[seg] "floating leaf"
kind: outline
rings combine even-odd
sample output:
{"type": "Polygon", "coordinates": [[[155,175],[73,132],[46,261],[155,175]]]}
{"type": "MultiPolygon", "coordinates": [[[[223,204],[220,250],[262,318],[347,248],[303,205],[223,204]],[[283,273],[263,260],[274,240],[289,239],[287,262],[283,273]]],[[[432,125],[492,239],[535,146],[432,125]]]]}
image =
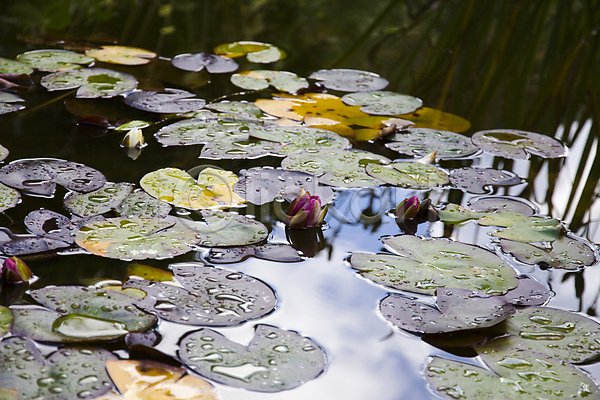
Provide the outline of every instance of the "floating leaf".
{"type": "Polygon", "coordinates": [[[199,158],[214,159],[252,159],[270,155],[278,156],[283,146],[282,144],[270,141],[263,140],[250,137],[242,137],[224,136],[213,140],[205,145],[202,150],[199,158]]]}
{"type": "Polygon", "coordinates": [[[276,392],[292,389],[315,378],[323,372],[326,361],[324,351],[310,339],[300,336],[297,332],[282,330],[272,326],[260,324],[255,327],[255,334],[248,347],[231,341],[215,331],[205,328],[185,336],[180,343],[179,355],[187,366],[202,376],[226,385],[261,392],[276,392]]]}
{"type": "Polygon", "coordinates": [[[174,168],[164,168],[145,175],[140,182],[141,186],[150,196],[178,207],[195,210],[200,209],[233,207],[241,204],[245,201],[233,192],[233,186],[238,180],[237,176],[231,172],[212,168],[206,168],[199,174],[197,182],[187,172],[174,168]]]}
{"type": "Polygon", "coordinates": [[[489,130],[476,132],[472,137],[473,143],[484,151],[502,157],[514,159],[528,159],[530,154],[536,155],[545,158],[550,158],[565,157],[567,148],[555,139],[541,134],[530,132],[515,130],[500,130],[489,130]]]}
{"type": "Polygon", "coordinates": [[[0,57],[0,74],[16,74],[14,75],[24,74],[29,75],[35,70],[30,65],[19,61],[3,58],[0,57]]]}
{"type": "Polygon", "coordinates": [[[142,218],[135,216],[112,218],[100,221],[88,223],[77,232],[75,239],[78,245],[93,254],[105,257],[128,260],[135,260],[151,258],[156,259],[168,258],[183,254],[192,250],[191,246],[198,242],[195,232],[191,230],[175,217],[168,216],[164,219],[142,218]]]}
{"type": "Polygon", "coordinates": [[[69,247],[70,243],[50,238],[34,235],[20,235],[18,236],[13,236],[10,241],[4,242],[0,245],[0,251],[9,256],[16,256],[39,253],[58,249],[62,248],[69,247]]]}
{"type": "Polygon", "coordinates": [[[57,50],[37,50],[26,52],[17,56],[16,58],[19,62],[27,64],[36,69],[47,72],[67,71],[82,68],[84,66],[93,62],[94,58],[89,57],[79,53],[63,50],[57,50]]]}
{"type": "Polygon", "coordinates": [[[119,205],[115,207],[115,211],[121,216],[136,216],[148,218],[165,218],[170,212],[172,208],[170,205],[151,196],[145,192],[137,189],[126,197],[119,205]]]}
{"type": "Polygon", "coordinates": [[[513,268],[493,253],[480,247],[458,242],[443,238],[421,238],[410,234],[382,238],[383,243],[396,254],[352,253],[350,261],[353,269],[365,277],[379,284],[396,289],[425,294],[434,294],[436,289],[442,287],[466,289],[492,295],[502,294],[517,286],[518,282],[516,274],[513,268]]]}
{"type": "Polygon", "coordinates": [[[418,110],[408,114],[397,115],[398,117],[415,123],[414,128],[426,128],[460,133],[468,130],[472,125],[465,119],[455,115],[426,107],[423,107],[418,110]]]}
{"type": "Polygon", "coordinates": [[[500,296],[482,296],[469,290],[461,289],[439,288],[436,293],[437,295],[436,308],[418,300],[394,294],[390,294],[380,301],[380,310],[386,320],[399,328],[413,332],[425,334],[435,334],[483,328],[493,326],[506,319],[515,312],[514,306],[508,303],[500,296]]]}
{"type": "Polygon", "coordinates": [[[18,96],[14,94],[4,92],[0,92],[0,115],[20,110],[25,108],[24,104],[20,104],[25,101],[18,96]]]}
{"type": "Polygon", "coordinates": [[[137,263],[129,263],[127,269],[127,273],[129,277],[135,276],[146,280],[157,281],[155,282],[174,281],[174,276],[170,271],[166,271],[162,269],[149,266],[137,263]]]}
{"type": "Polygon", "coordinates": [[[508,211],[498,211],[500,212],[488,213],[477,220],[477,224],[485,226],[493,226],[506,227],[507,229],[501,230],[493,233],[492,236],[517,241],[530,243],[544,241],[553,241],[557,239],[563,228],[559,220],[552,218],[539,217],[533,216],[529,217],[525,217],[519,214],[508,211]]]}
{"type": "Polygon", "coordinates": [[[0,213],[6,210],[16,206],[20,201],[21,197],[20,193],[16,190],[5,185],[0,182],[0,213]]]}
{"type": "Polygon", "coordinates": [[[308,78],[313,79],[320,80],[323,85],[329,89],[351,92],[360,91],[373,91],[385,88],[389,83],[387,80],[372,72],[348,69],[325,69],[312,73],[308,78]]]}
{"type": "Polygon", "coordinates": [[[108,63],[124,65],[141,65],[149,63],[151,59],[156,57],[156,53],[146,50],[134,47],[110,45],[105,45],[98,49],[92,49],[85,52],[86,56],[95,58],[96,60],[108,63]]]}
{"type": "Polygon", "coordinates": [[[296,92],[309,86],[307,81],[293,73],[285,71],[254,70],[233,74],[231,77],[231,82],[240,88],[251,90],[259,90],[266,89],[270,85],[280,91],[287,92],[296,92]]]}
{"type": "Polygon", "coordinates": [[[542,246],[502,239],[500,241],[500,245],[503,252],[512,254],[517,260],[526,264],[543,266],[557,269],[574,270],[579,270],[584,267],[593,265],[596,261],[594,250],[586,243],[578,238],[564,235],[551,242],[549,249],[542,246]]]}
{"type": "Polygon", "coordinates": [[[383,164],[388,164],[390,160],[382,156],[362,150],[350,149],[346,150],[338,149],[328,149],[311,152],[304,152],[290,155],[283,160],[281,164],[282,168],[286,170],[304,172],[318,177],[321,183],[333,186],[350,188],[369,187],[380,185],[381,181],[367,174],[365,167],[370,164],[378,165],[383,164]]]}
{"type": "Polygon", "coordinates": [[[99,68],[90,68],[85,69],[53,73],[45,76],[41,80],[41,85],[50,91],[57,90],[63,90],[79,88],[76,93],[76,97],[81,98],[105,98],[123,95],[132,91],[136,88],[138,82],[133,76],[125,73],[99,68]]]}
{"type": "Polygon", "coordinates": [[[304,260],[292,246],[285,244],[266,244],[260,245],[239,247],[219,248],[211,248],[206,258],[208,262],[215,264],[235,263],[240,262],[250,257],[254,257],[266,260],[280,262],[296,262],[304,260]]]}
{"type": "Polygon", "coordinates": [[[224,73],[236,71],[239,65],[233,60],[231,58],[212,54],[201,53],[187,54],[179,54],[172,58],[171,62],[176,68],[188,71],[198,72],[205,68],[210,73],[224,73]]]}
{"type": "Polygon", "coordinates": [[[239,56],[247,55],[248,61],[258,63],[272,63],[283,59],[286,57],[286,53],[271,44],[249,41],[240,41],[231,43],[219,45],[213,50],[217,54],[232,58],[241,57],[239,56]]]}
{"type": "Polygon", "coordinates": [[[368,164],[365,171],[371,176],[382,181],[392,185],[413,188],[429,188],[443,185],[448,183],[448,174],[442,169],[435,166],[416,162],[394,162],[387,165],[368,164]]]}
{"type": "Polygon", "coordinates": [[[82,194],[72,192],[67,195],[63,202],[66,209],[72,213],[84,218],[87,218],[105,213],[115,208],[130,194],[133,189],[134,185],[130,183],[123,182],[119,183],[113,183],[107,182],[100,188],[94,191],[82,194]]]}
{"type": "Polygon", "coordinates": [[[45,209],[41,209],[30,212],[24,219],[24,224],[31,233],[48,238],[64,242],[70,244],[74,242],[73,235],[76,229],[75,225],[71,221],[70,219],[58,213],[45,209]]]}
{"type": "Polygon", "coordinates": [[[459,134],[448,131],[444,131],[424,128],[413,128],[405,131],[401,131],[385,137],[393,142],[385,144],[390,149],[408,155],[416,157],[422,157],[435,151],[437,152],[436,159],[445,159],[470,156],[476,152],[478,148],[474,146],[469,138],[459,134]]]}
{"type": "Polygon", "coordinates": [[[160,129],[155,135],[157,140],[164,146],[177,146],[186,145],[205,144],[219,138],[229,136],[241,139],[247,139],[249,133],[252,129],[256,129],[256,125],[245,121],[235,121],[215,119],[204,120],[198,119],[190,119],[177,122],[166,126],[160,129]]]}
{"type": "Polygon", "coordinates": [[[334,196],[333,190],[329,187],[319,185],[319,181],[316,177],[302,172],[281,170],[268,167],[254,167],[247,170],[239,171],[243,174],[238,182],[234,184],[233,188],[236,193],[245,200],[254,204],[260,205],[272,202],[277,198],[294,199],[297,195],[298,191],[303,188],[312,194],[319,196],[323,204],[331,202],[334,196]]]}
{"type": "Polygon", "coordinates": [[[546,286],[528,275],[522,275],[518,277],[518,284],[517,288],[508,291],[503,297],[509,302],[515,305],[522,306],[531,306],[544,305],[550,298],[554,294],[546,286]]]}
{"type": "Polygon", "coordinates": [[[474,194],[483,194],[489,192],[486,188],[493,186],[508,186],[520,184],[522,181],[519,176],[511,172],[502,170],[498,170],[490,168],[483,168],[463,167],[463,168],[452,170],[449,177],[451,183],[459,188],[474,194]]]}
{"type": "Polygon", "coordinates": [[[206,103],[204,99],[193,98],[194,94],[183,90],[166,88],[163,92],[151,91],[138,91],[128,94],[125,99],[126,104],[130,106],[144,111],[156,113],[184,113],[202,109],[206,103]]]}
{"type": "Polygon", "coordinates": [[[245,102],[241,101],[222,101],[217,103],[213,103],[206,105],[206,108],[222,113],[225,113],[231,115],[235,115],[244,118],[254,118],[259,116],[263,113],[257,106],[252,103],[245,102]]]}
{"type": "Polygon", "coordinates": [[[451,203],[446,205],[443,209],[438,209],[438,213],[441,220],[446,224],[457,224],[465,222],[471,220],[480,218],[486,215],[489,212],[477,211],[472,210],[469,208],[460,206],[456,204],[451,203]]]}
{"type": "Polygon", "coordinates": [[[352,106],[362,106],[360,110],[368,114],[381,115],[393,115],[410,113],[422,107],[422,100],[415,97],[388,91],[365,91],[361,92],[347,94],[342,97],[342,101],[346,104],[352,106]]]}
{"type": "Polygon", "coordinates": [[[520,214],[526,217],[531,216],[539,212],[539,209],[533,204],[523,199],[506,196],[482,196],[471,200],[469,204],[470,208],[476,211],[481,211],[485,212],[494,211],[509,211],[520,214]]]}
{"type": "Polygon", "coordinates": [[[311,152],[329,149],[345,149],[351,146],[348,140],[338,135],[326,130],[307,127],[268,127],[255,129],[250,132],[251,137],[283,144],[282,148],[277,152],[284,155],[291,154],[295,154],[302,151],[311,152]]]}
{"type": "Polygon", "coordinates": [[[136,305],[144,310],[155,313],[162,319],[189,325],[212,326],[236,326],[249,320],[259,318],[272,312],[277,302],[277,298],[274,291],[265,283],[255,278],[236,271],[213,267],[198,263],[183,263],[171,265],[174,275],[183,288],[159,282],[131,279],[124,284],[123,288],[134,288],[142,290],[147,293],[147,297],[137,300],[136,305]]]}
{"type": "Polygon", "coordinates": [[[190,229],[194,230],[199,238],[199,244],[203,246],[214,247],[240,246],[258,243],[266,239],[268,235],[268,229],[260,222],[242,215],[222,211],[202,210],[202,215],[204,222],[188,220],[182,220],[185,225],[190,229]]]}
{"type": "Polygon", "coordinates": [[[7,307],[3,306],[0,306],[0,337],[4,336],[7,332],[9,332],[13,323],[13,314],[11,310],[7,307]]]}

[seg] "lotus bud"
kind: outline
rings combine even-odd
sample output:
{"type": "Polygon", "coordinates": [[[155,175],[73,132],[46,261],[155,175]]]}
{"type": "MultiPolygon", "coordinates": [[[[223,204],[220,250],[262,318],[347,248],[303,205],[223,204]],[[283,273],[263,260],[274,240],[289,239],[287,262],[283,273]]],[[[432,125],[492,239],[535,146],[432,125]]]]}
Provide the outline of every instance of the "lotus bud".
{"type": "Polygon", "coordinates": [[[12,257],[4,260],[2,267],[1,279],[3,282],[14,283],[26,281],[33,277],[32,273],[25,263],[17,257],[12,257]]]}
{"type": "Polygon", "coordinates": [[[417,225],[427,221],[432,222],[439,220],[439,217],[436,210],[431,205],[431,200],[427,199],[420,201],[415,195],[402,201],[395,209],[396,222],[400,228],[407,233],[412,234],[416,233],[417,225]]]}
{"type": "Polygon", "coordinates": [[[122,142],[120,146],[130,149],[136,148],[140,149],[146,146],[143,134],[141,129],[137,128],[132,128],[134,129],[129,130],[122,142]]]}
{"type": "Polygon", "coordinates": [[[310,193],[301,188],[297,196],[290,205],[286,213],[283,217],[283,221],[291,228],[303,229],[315,227],[322,224],[323,221],[327,212],[327,206],[321,208],[321,201],[319,195],[310,195],[310,193]]]}

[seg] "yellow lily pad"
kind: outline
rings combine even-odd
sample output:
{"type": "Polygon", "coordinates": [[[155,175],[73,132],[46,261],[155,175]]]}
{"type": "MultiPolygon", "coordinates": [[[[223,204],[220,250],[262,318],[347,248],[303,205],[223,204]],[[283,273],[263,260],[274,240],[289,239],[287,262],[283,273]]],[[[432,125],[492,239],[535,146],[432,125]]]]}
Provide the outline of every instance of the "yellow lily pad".
{"type": "Polygon", "coordinates": [[[103,46],[99,49],[92,49],[85,52],[86,56],[91,57],[103,62],[124,65],[141,65],[149,63],[151,58],[155,58],[157,54],[153,52],[139,48],[124,46],[120,46],[106,45],[108,46],[103,46]]]}
{"type": "Polygon", "coordinates": [[[442,130],[460,133],[468,130],[471,126],[470,122],[463,118],[453,114],[426,107],[423,107],[418,110],[408,114],[399,115],[398,117],[415,123],[414,128],[426,128],[442,130]]]}
{"type": "Polygon", "coordinates": [[[258,63],[269,63],[278,61],[285,58],[288,55],[283,51],[275,46],[265,43],[250,41],[240,41],[221,45],[214,48],[214,53],[218,55],[234,58],[247,55],[248,61],[258,63]]]}

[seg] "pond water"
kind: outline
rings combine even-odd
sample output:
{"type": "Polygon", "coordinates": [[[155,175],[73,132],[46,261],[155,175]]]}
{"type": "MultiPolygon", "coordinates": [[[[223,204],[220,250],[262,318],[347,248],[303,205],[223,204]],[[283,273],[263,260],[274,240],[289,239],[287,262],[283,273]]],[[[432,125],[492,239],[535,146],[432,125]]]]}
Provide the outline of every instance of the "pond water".
{"type": "MultiPolygon", "coordinates": [[[[81,52],[104,45],[132,46],[154,52],[159,56],[146,65],[130,66],[97,62],[93,65],[136,76],[139,89],[160,91],[169,88],[184,90],[207,102],[271,100],[276,89],[247,90],[230,83],[231,73],[185,72],[170,65],[169,60],[182,53],[210,53],[219,45],[240,41],[266,42],[285,51],[288,56],[274,63],[260,64],[237,58],[238,72],[263,69],[292,72],[304,78],[321,69],[342,68],[373,72],[390,81],[384,90],[421,98],[424,106],[465,118],[471,127],[455,131],[469,137],[481,130],[504,129],[533,132],[557,139],[569,149],[563,158],[534,154],[523,160],[480,151],[474,155],[433,163],[448,172],[464,167],[493,168],[522,178],[509,186],[487,186],[484,195],[519,197],[538,208],[537,215],[556,218],[598,256],[600,209],[597,186],[600,175],[597,155],[600,101],[597,96],[600,47],[596,33],[600,23],[600,6],[586,2],[532,1],[527,3],[456,1],[352,1],[352,5],[332,2],[276,1],[111,1],[75,2],[22,0],[8,6],[0,18],[0,57],[13,60],[24,52],[43,49],[64,49],[81,52]]],[[[231,210],[254,217],[268,228],[268,244],[291,244],[304,253],[303,261],[286,263],[254,258],[218,266],[259,278],[276,292],[277,304],[273,312],[236,326],[213,328],[231,340],[248,345],[258,324],[267,324],[308,337],[324,350],[327,361],[323,373],[295,388],[277,393],[256,392],[209,380],[223,399],[383,399],[440,399],[424,378],[432,355],[486,367],[483,358],[430,345],[419,336],[391,325],[378,307],[388,293],[406,293],[376,283],[356,273],[348,257],[354,252],[389,253],[379,238],[402,233],[389,211],[411,195],[439,206],[450,203],[465,206],[482,196],[449,183],[426,189],[379,184],[368,188],[337,188],[319,239],[312,230],[287,230],[278,211],[287,207],[278,200],[262,205],[247,204],[231,210]]],[[[12,91],[24,100],[22,110],[0,115],[0,144],[10,151],[3,165],[17,160],[50,158],[79,163],[101,172],[108,182],[128,182],[139,188],[143,176],[168,166],[197,175],[206,166],[239,174],[245,168],[282,165],[282,157],[223,159],[198,158],[203,145],[161,146],[154,134],[182,117],[142,111],[126,105],[121,95],[108,99],[76,99],[75,90],[48,91],[39,81],[50,73],[38,71],[31,73],[32,84],[28,89],[12,91]],[[112,125],[122,119],[150,121],[142,130],[147,146],[134,158],[120,145],[126,132],[102,129],[77,122],[90,115],[104,115],[112,125]]],[[[499,228],[470,222],[454,226],[440,221],[418,224],[417,236],[449,239],[490,249],[519,271],[543,283],[554,295],[544,306],[568,310],[597,321],[600,273],[596,264],[572,270],[524,264],[499,249],[498,238],[491,236],[499,228]]],[[[199,247],[173,258],[130,261],[90,254],[71,248],[19,256],[37,277],[28,289],[70,285],[89,285],[106,280],[125,281],[134,261],[168,272],[170,263],[207,262],[209,247],[199,247]]],[[[24,217],[41,208],[70,216],[62,202],[69,191],[59,184],[53,196],[22,194],[20,203],[0,214],[0,225],[15,234],[27,234],[24,217]]],[[[178,360],[179,341],[199,327],[160,320],[155,329],[163,338],[154,348],[178,360]]],[[[415,160],[384,146],[391,141],[384,139],[352,142],[351,146],[396,160],[415,160]]],[[[127,346],[120,339],[104,346],[122,358],[129,358],[127,346]]],[[[590,363],[581,368],[600,381],[600,364],[590,363]]],[[[175,208],[170,215],[200,219],[200,214],[175,208]]],[[[349,92],[320,87],[320,91],[342,97],[349,92]]],[[[56,348],[47,343],[37,343],[44,355],[56,348]]],[[[36,304],[27,294],[13,304],[36,304]]],[[[432,304],[431,296],[411,293],[432,304]]]]}

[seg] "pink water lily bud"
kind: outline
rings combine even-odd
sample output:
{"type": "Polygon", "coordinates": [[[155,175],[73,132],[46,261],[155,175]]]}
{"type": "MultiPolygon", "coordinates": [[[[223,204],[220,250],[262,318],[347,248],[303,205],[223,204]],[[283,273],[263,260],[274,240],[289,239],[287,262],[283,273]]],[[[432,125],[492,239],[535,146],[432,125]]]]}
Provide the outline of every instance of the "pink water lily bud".
{"type": "Polygon", "coordinates": [[[309,195],[311,193],[301,188],[296,199],[291,203],[283,218],[283,220],[289,227],[301,229],[309,228],[321,225],[327,212],[327,206],[321,208],[321,201],[319,195],[309,195]]]}
{"type": "Polygon", "coordinates": [[[427,199],[420,201],[415,195],[402,201],[396,208],[394,212],[396,217],[396,221],[399,227],[406,233],[413,234],[417,232],[417,225],[427,221],[432,222],[439,220],[439,217],[436,210],[431,204],[431,200],[427,199]]]}
{"type": "Polygon", "coordinates": [[[26,281],[33,277],[33,273],[22,260],[16,257],[11,257],[4,260],[4,262],[2,266],[1,279],[4,283],[5,282],[13,283],[26,281]]]}

